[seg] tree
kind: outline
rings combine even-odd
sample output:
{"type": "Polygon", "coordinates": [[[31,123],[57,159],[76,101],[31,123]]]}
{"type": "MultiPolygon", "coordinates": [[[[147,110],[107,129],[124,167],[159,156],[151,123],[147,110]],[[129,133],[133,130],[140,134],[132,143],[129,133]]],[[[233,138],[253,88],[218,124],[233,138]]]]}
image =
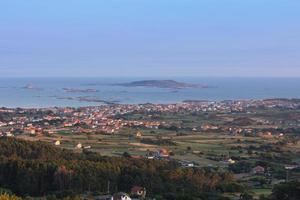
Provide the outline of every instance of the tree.
{"type": "Polygon", "coordinates": [[[284,183],[277,185],[275,185],[272,191],[271,198],[271,200],[299,200],[300,196],[300,182],[286,182],[288,183],[284,183]]]}
{"type": "Polygon", "coordinates": [[[72,170],[68,170],[63,164],[62,166],[58,167],[57,171],[54,174],[54,180],[57,185],[58,185],[60,190],[64,190],[69,189],[71,182],[71,180],[73,172],[72,170]]]}
{"type": "Polygon", "coordinates": [[[128,158],[132,157],[131,156],[130,153],[126,152],[124,152],[123,155],[123,157],[128,158]]]}
{"type": "Polygon", "coordinates": [[[240,200],[253,200],[253,196],[248,193],[242,193],[240,196],[240,200]]]}
{"type": "Polygon", "coordinates": [[[10,195],[6,193],[0,195],[0,200],[22,200],[22,199],[14,195],[10,195]]]}

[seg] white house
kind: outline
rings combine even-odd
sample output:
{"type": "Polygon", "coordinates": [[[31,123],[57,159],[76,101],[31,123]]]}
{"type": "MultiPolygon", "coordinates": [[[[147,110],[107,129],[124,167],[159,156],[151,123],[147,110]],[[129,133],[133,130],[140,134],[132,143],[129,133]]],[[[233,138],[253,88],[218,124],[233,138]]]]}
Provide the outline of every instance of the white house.
{"type": "Polygon", "coordinates": [[[80,143],[79,142],[76,146],[77,149],[81,149],[82,148],[82,144],[80,143]]]}
{"type": "Polygon", "coordinates": [[[113,200],[131,200],[130,196],[127,194],[123,192],[120,192],[113,195],[113,200]]]}

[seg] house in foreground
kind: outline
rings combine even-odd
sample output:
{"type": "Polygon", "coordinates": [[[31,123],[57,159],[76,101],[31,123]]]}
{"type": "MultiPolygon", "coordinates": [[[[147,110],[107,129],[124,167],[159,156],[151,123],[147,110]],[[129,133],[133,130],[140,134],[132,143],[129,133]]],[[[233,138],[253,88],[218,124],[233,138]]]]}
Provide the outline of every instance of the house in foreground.
{"type": "Polygon", "coordinates": [[[113,200],[131,200],[130,196],[127,194],[123,192],[120,192],[113,195],[113,200]]]}
{"type": "Polygon", "coordinates": [[[146,197],[146,188],[138,186],[134,186],[131,190],[131,195],[135,197],[137,197],[143,199],[146,197]]]}

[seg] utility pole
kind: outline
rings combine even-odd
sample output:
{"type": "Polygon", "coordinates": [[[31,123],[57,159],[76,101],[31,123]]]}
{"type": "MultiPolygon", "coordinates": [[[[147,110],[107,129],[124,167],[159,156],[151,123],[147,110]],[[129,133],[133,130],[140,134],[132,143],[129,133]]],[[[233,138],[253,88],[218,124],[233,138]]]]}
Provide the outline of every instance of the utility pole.
{"type": "Polygon", "coordinates": [[[107,186],[107,192],[109,195],[110,191],[110,181],[108,181],[107,186]]]}
{"type": "Polygon", "coordinates": [[[296,166],[285,166],[286,172],[286,182],[288,182],[290,177],[289,178],[290,174],[289,175],[290,172],[289,171],[294,169],[298,167],[296,166]]]}

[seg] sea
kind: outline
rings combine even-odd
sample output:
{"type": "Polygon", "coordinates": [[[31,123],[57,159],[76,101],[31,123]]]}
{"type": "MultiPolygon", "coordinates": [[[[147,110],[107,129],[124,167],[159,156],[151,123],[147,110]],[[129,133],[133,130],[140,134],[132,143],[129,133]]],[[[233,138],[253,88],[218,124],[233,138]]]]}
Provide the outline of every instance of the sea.
{"type": "Polygon", "coordinates": [[[300,78],[240,78],[234,77],[230,78],[192,77],[168,77],[164,78],[142,77],[119,77],[79,78],[75,78],[0,78],[0,107],[17,108],[15,107],[28,108],[65,107],[99,106],[109,102],[125,104],[162,103],[160,104],[176,103],[188,100],[209,100],[213,101],[232,100],[266,99],[271,98],[300,98],[300,78]],[[143,80],[175,80],[175,81],[209,86],[205,88],[174,89],[162,88],[140,87],[135,87],[115,86],[114,84],[125,83],[143,80]],[[69,91],[63,88],[74,89],[73,91],[69,91]]]}

